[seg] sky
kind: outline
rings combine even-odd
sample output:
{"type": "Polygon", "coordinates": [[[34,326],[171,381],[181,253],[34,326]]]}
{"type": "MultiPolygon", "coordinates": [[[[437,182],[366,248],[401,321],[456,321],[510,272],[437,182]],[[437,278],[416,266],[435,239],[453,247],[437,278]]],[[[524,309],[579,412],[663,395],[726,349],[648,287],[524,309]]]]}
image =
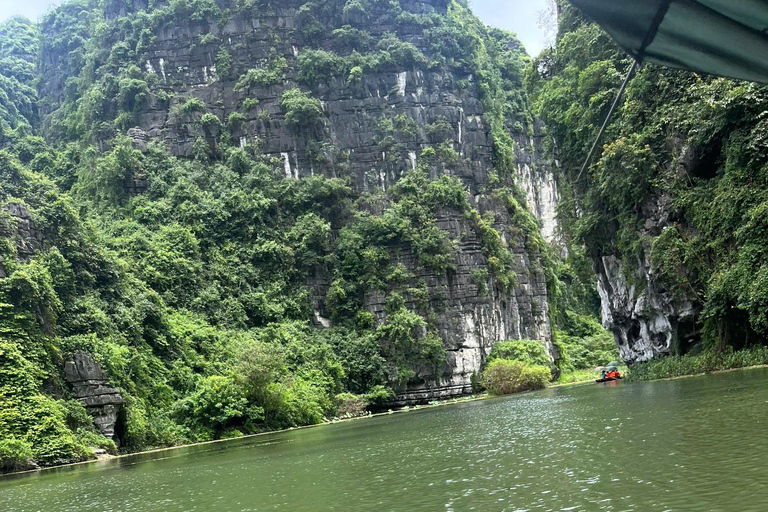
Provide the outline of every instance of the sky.
{"type": "MultiPolygon", "coordinates": [[[[542,31],[537,25],[538,12],[545,7],[546,0],[471,0],[473,11],[485,24],[499,27],[516,33],[521,40],[530,55],[535,56],[544,48],[544,35],[542,31]]],[[[14,15],[20,14],[34,20],[38,19],[50,6],[59,3],[57,0],[0,0],[0,20],[4,20],[14,15]]]]}
{"type": "Polygon", "coordinates": [[[0,0],[0,21],[3,21],[12,16],[17,15],[22,15],[30,19],[35,20],[39,18],[50,6],[61,2],[57,0],[0,0]]]}
{"type": "Polygon", "coordinates": [[[472,10],[485,24],[495,26],[516,33],[530,55],[535,57],[545,48],[545,35],[542,29],[537,26],[538,13],[546,7],[546,0],[471,0],[472,10]]]}

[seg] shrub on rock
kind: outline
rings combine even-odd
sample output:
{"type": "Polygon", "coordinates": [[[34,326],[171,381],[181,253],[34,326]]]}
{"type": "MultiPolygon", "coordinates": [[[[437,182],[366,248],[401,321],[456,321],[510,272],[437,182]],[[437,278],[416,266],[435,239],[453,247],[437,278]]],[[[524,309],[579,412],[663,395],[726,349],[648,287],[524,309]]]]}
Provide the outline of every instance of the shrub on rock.
{"type": "Polygon", "coordinates": [[[522,362],[503,359],[496,359],[489,364],[482,375],[482,385],[492,393],[499,395],[510,394],[518,392],[545,388],[551,376],[550,370],[547,366],[535,365],[528,365],[522,362]]]}
{"type": "Polygon", "coordinates": [[[0,472],[20,471],[38,467],[33,462],[33,455],[32,446],[27,442],[13,437],[11,437],[0,440],[0,472]]]}

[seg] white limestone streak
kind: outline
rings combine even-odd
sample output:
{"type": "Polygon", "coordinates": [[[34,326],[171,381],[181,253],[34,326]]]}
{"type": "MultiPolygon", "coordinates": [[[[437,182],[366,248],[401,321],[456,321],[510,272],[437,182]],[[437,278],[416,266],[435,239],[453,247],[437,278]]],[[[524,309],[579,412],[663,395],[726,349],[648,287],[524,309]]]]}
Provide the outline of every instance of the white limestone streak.
{"type": "Polygon", "coordinates": [[[159,65],[160,69],[163,79],[164,82],[167,82],[167,79],[164,65],[165,63],[163,58],[160,58],[159,61],[159,65]]]}
{"type": "Polygon", "coordinates": [[[202,71],[204,83],[199,85],[200,87],[212,84],[218,81],[215,64],[213,64],[209,69],[206,65],[202,67],[202,71]]]}
{"type": "Polygon", "coordinates": [[[407,80],[407,72],[401,72],[397,74],[398,94],[399,96],[404,97],[406,88],[407,80]]]}
{"type": "Polygon", "coordinates": [[[330,320],[322,316],[318,310],[314,310],[314,315],[315,321],[321,325],[325,328],[330,328],[332,324],[330,320]]]}
{"type": "Polygon", "coordinates": [[[559,201],[559,196],[554,176],[550,171],[540,171],[536,174],[528,164],[523,164],[518,167],[516,183],[526,193],[526,202],[529,209],[541,223],[542,236],[549,242],[554,242],[556,238],[557,223],[556,208],[559,201]]]}
{"type": "Polygon", "coordinates": [[[290,162],[289,157],[289,153],[280,153],[283,157],[284,161],[284,171],[287,178],[291,178],[292,176],[292,171],[290,162]]]}
{"type": "MultiPolygon", "coordinates": [[[[459,119],[457,125],[458,123],[458,143],[461,145],[463,142],[462,127],[463,122],[464,114],[463,108],[459,108],[459,119]]],[[[463,153],[463,148],[461,150],[463,153]]]]}

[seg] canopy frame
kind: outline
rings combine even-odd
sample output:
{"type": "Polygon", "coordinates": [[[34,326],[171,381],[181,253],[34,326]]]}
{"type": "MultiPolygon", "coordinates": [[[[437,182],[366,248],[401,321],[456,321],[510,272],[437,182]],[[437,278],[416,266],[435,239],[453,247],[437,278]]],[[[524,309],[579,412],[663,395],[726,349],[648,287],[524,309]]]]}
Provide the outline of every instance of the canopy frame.
{"type": "Polygon", "coordinates": [[[576,183],[586,174],[608,126],[620,103],[630,79],[643,63],[653,63],[672,68],[760,83],[768,85],[768,0],[637,0],[628,1],[610,0],[568,0],[574,6],[604,29],[634,60],[578,175],[576,183]]]}
{"type": "Polygon", "coordinates": [[[636,57],[627,73],[614,101],[611,106],[589,152],[576,180],[577,184],[590,165],[599,144],[602,139],[623,96],[629,82],[642,63],[646,49],[653,41],[670,7],[672,0],[664,0],[660,6],[646,35],[636,57]]]}

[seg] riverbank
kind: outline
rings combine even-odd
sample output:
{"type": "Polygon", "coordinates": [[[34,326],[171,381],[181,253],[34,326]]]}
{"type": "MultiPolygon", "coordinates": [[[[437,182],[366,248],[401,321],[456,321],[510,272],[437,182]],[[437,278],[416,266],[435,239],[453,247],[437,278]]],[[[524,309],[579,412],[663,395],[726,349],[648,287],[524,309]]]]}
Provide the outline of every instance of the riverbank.
{"type": "MultiPolygon", "coordinates": [[[[689,354],[681,356],[669,356],[642,363],[637,363],[629,367],[624,365],[618,368],[625,380],[630,381],[652,381],[697,376],[706,374],[768,367],[768,347],[759,346],[738,351],[726,350],[722,352],[707,351],[697,354],[689,354]]],[[[548,387],[558,387],[593,382],[596,378],[596,372],[592,370],[578,370],[564,375],[548,387]]]]}
{"type": "MultiPolygon", "coordinates": [[[[488,393],[479,393],[466,396],[436,401],[423,405],[410,406],[366,415],[346,418],[336,418],[318,424],[294,427],[286,429],[263,432],[234,438],[222,439],[164,447],[105,457],[75,463],[43,467],[30,470],[0,474],[0,478],[15,475],[38,473],[55,469],[99,463],[108,460],[112,460],[198,446],[220,443],[237,439],[255,438],[278,433],[319,427],[327,425],[419,410],[434,408],[453,404],[478,401],[497,397],[488,393]]],[[[676,374],[663,375],[660,370],[665,369],[671,374],[670,368],[680,371],[684,369],[696,370],[702,366],[705,354],[697,356],[670,356],[659,360],[633,365],[632,369],[622,366],[619,371],[630,381],[665,380],[699,376],[704,374],[763,368],[768,368],[768,348],[766,348],[764,363],[726,368],[721,368],[676,374]],[[640,364],[645,368],[638,378],[637,369],[640,364]],[[693,359],[699,360],[699,364],[691,364],[693,359]],[[649,379],[648,375],[659,375],[649,379]],[[688,362],[680,363],[681,359],[688,362]],[[671,360],[674,364],[670,365],[671,360]]],[[[593,370],[580,370],[563,375],[556,381],[550,384],[547,388],[560,388],[593,383],[597,373],[593,370]]],[[[759,356],[757,352],[748,350],[726,354],[727,359],[708,359],[712,361],[728,362],[732,364],[754,360],[759,356]]]]}
{"type": "MultiPolygon", "coordinates": [[[[115,455],[102,455],[86,461],[47,466],[27,470],[4,473],[0,473],[0,478],[10,476],[37,473],[62,468],[96,464],[108,460],[121,459],[161,452],[220,443],[233,440],[253,438],[285,432],[319,427],[327,425],[353,421],[438,407],[455,404],[477,401],[499,397],[487,392],[483,392],[465,396],[433,401],[422,405],[409,406],[358,416],[333,418],[318,424],[300,426],[245,435],[238,437],[152,448],[145,450],[115,455]]],[[[547,387],[563,387],[584,384],[595,381],[595,370],[582,370],[563,375],[558,381],[552,383],[547,387]]]]}
{"type": "Polygon", "coordinates": [[[168,451],[215,444],[230,441],[261,437],[274,434],[320,427],[333,424],[342,423],[388,415],[404,413],[417,410],[421,410],[459,403],[477,401],[495,397],[487,393],[480,393],[432,402],[422,405],[411,406],[358,416],[331,419],[317,424],[300,426],[270,431],[230,438],[160,447],[134,452],[115,455],[100,456],[96,458],[84,461],[72,463],[47,466],[27,470],[4,473],[0,473],[0,479],[6,477],[37,473],[64,468],[95,464],[106,461],[110,461],[168,451]]]}
{"type": "Polygon", "coordinates": [[[758,346],[737,351],[727,350],[721,351],[709,350],[696,354],[688,354],[681,356],[669,356],[642,363],[634,364],[628,374],[629,381],[648,381],[718,372],[726,370],[760,367],[768,365],[768,347],[758,346]]]}

